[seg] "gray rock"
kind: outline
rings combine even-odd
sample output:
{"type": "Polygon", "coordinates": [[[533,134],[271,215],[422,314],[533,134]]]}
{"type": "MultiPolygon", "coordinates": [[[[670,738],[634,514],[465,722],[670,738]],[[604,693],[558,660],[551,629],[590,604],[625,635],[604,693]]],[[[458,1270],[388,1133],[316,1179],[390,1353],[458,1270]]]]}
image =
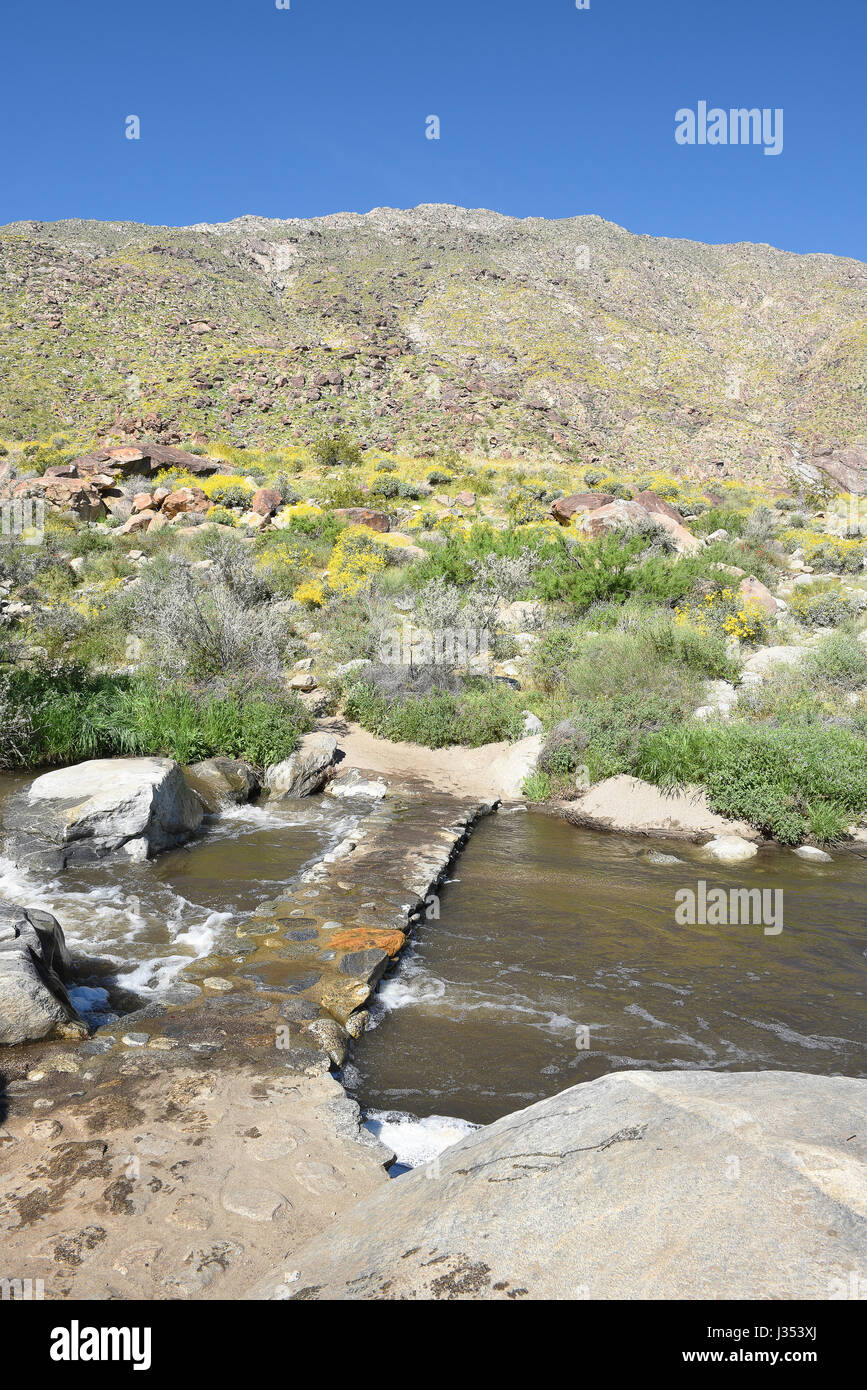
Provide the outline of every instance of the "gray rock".
{"type": "Polygon", "coordinates": [[[200,798],[209,812],[216,813],[225,805],[248,803],[259,791],[259,779],[253,768],[243,761],[225,757],[213,757],[183,769],[187,783],[200,798]]]}
{"type": "Polygon", "coordinates": [[[71,1003],[64,981],[69,976],[70,960],[62,930],[55,918],[47,913],[0,900],[0,1045],[12,1045],[30,1042],[68,1031],[84,1034],[87,1028],[71,1003]]]}
{"type": "Polygon", "coordinates": [[[575,1087],[469,1135],[433,1162],[369,1196],[292,1258],[300,1276],[288,1285],[282,1268],[251,1290],[247,1297],[356,1300],[390,1299],[826,1299],[838,1297],[854,1271],[862,1271],[867,1195],[864,1155],[867,1138],[867,1080],[778,1072],[732,1073],[634,1071],[618,1073],[575,1087]]]}
{"type": "Polygon", "coordinates": [[[318,792],[327,782],[337,748],[337,741],[334,736],[324,733],[313,733],[303,737],[296,752],[279,764],[268,767],[265,776],[265,786],[270,796],[279,799],[296,799],[318,792]]]}
{"type": "Polygon", "coordinates": [[[339,970],[355,979],[362,979],[368,984],[374,984],[383,974],[389,963],[389,955],[384,951],[375,947],[347,953],[340,961],[339,970]]]}
{"type": "Polygon", "coordinates": [[[137,862],[185,840],[199,827],[203,817],[202,803],[187,785],[179,765],[169,758],[122,758],[90,761],[42,775],[4,804],[3,825],[11,853],[21,865],[56,870],[117,854],[137,862]]]}

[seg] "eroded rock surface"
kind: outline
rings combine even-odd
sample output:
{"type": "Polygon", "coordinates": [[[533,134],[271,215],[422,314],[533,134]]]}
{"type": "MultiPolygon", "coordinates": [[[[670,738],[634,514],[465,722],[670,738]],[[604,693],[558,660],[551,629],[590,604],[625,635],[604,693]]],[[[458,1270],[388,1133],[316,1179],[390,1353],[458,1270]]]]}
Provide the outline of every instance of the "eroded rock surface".
{"type": "Polygon", "coordinates": [[[0,1045],[10,1046],[38,1040],[49,1036],[85,1034],[86,1029],[68,995],[65,982],[69,974],[71,962],[61,927],[51,914],[0,900],[0,1045]]]}
{"type": "Polygon", "coordinates": [[[424,1168],[416,1170],[363,1201],[309,1245],[294,1262],[291,1283],[279,1270],[252,1290],[250,1297],[313,1300],[436,1299],[833,1299],[862,1265],[867,1209],[867,1080],[774,1072],[724,1074],[633,1071],[581,1084],[471,1134],[424,1168]]]}

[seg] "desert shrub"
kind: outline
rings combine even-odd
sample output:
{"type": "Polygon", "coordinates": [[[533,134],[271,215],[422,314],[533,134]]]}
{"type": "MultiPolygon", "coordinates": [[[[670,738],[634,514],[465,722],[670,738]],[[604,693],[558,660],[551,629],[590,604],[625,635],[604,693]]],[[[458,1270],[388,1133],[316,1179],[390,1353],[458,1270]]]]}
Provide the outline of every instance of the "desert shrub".
{"type": "Polygon", "coordinates": [[[491,742],[516,739],[522,736],[526,697],[503,683],[468,683],[460,693],[436,688],[413,698],[400,698],[379,693],[372,684],[362,680],[352,685],[345,701],[345,713],[371,732],[392,741],[408,741],[435,748],[456,745],[476,747],[491,742]]]}
{"type": "Polygon", "coordinates": [[[73,665],[14,671],[0,686],[0,703],[5,698],[15,710],[17,723],[0,734],[0,756],[5,766],[18,767],[70,763],[96,757],[164,755],[185,763],[216,755],[241,757],[260,767],[288,758],[312,722],[298,698],[275,687],[247,696],[236,690],[224,694],[200,693],[169,687],[151,678],[94,676],[73,665]]]}
{"type": "Polygon", "coordinates": [[[340,533],[328,564],[328,576],[331,587],[337,592],[345,596],[351,596],[367,585],[373,577],[386,566],[388,559],[386,548],[378,534],[363,526],[350,526],[340,533]]]}
{"type": "Polygon", "coordinates": [[[362,488],[359,477],[348,470],[328,479],[319,490],[319,496],[324,506],[331,508],[345,508],[366,506],[369,502],[369,498],[362,488]]]}
{"type": "Polygon", "coordinates": [[[311,452],[314,462],[324,469],[336,466],[357,466],[361,461],[361,450],[345,431],[334,435],[321,437],[312,445],[311,452]]]}
{"type": "Polygon", "coordinates": [[[736,590],[725,586],[712,589],[695,602],[678,606],[675,611],[676,621],[681,625],[693,627],[701,636],[713,633],[724,634],[728,637],[752,643],[761,643],[767,639],[771,626],[771,617],[757,600],[746,598],[736,590]]]}
{"type": "Polygon", "coordinates": [[[538,761],[538,769],[551,777],[561,777],[574,773],[581,764],[588,742],[588,734],[573,720],[566,719],[559,722],[549,733],[538,761]]]}
{"type": "Polygon", "coordinates": [[[238,520],[234,513],[223,506],[212,506],[208,513],[208,522],[234,528],[238,525],[238,520]]]}
{"type": "Polygon", "coordinates": [[[508,491],[506,499],[506,511],[512,526],[521,526],[543,521],[548,514],[548,506],[545,500],[545,489],[527,484],[522,484],[508,491]]]}
{"type": "Polygon", "coordinates": [[[395,478],[387,475],[383,475],[374,479],[370,485],[369,491],[371,499],[394,499],[400,495],[400,482],[395,478]]]}
{"type": "Polygon", "coordinates": [[[809,678],[826,683],[840,691],[851,691],[867,684],[867,654],[862,643],[849,633],[840,631],[827,635],[804,659],[804,669],[809,678]]]}
{"type": "Polygon", "coordinates": [[[837,586],[829,583],[818,582],[813,584],[796,586],[789,600],[789,612],[800,622],[806,625],[833,627],[853,616],[856,610],[855,604],[841,592],[837,586]]]}
{"type": "Polygon", "coordinates": [[[761,543],[769,539],[774,533],[777,521],[772,510],[764,504],[760,504],[750,513],[745,522],[742,533],[744,540],[749,543],[761,543]]]}
{"type": "Polygon", "coordinates": [[[238,679],[249,682],[279,676],[288,638],[284,617],[260,598],[262,579],[254,572],[251,576],[230,553],[215,559],[213,570],[199,578],[174,561],[163,567],[150,566],[131,596],[130,613],[133,628],[146,642],[155,669],[170,677],[186,676],[194,681],[212,681],[231,673],[238,679]]]}

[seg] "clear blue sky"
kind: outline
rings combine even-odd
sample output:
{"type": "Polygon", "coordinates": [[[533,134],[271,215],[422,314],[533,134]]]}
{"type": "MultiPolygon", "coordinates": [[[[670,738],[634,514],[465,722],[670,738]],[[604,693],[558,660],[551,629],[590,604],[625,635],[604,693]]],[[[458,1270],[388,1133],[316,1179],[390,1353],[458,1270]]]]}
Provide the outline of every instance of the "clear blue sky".
{"type": "Polygon", "coordinates": [[[282,218],[439,201],[549,218],[594,213],[639,232],[716,242],[757,241],[797,251],[827,251],[867,259],[867,124],[864,71],[867,52],[867,0],[593,0],[585,12],[568,0],[294,0],[289,11],[263,0],[4,0],[0,159],[0,221],[78,217],[172,224],[226,220],[247,212],[282,218]],[[675,111],[702,101],[722,107],[784,108],[784,150],[777,158],[756,147],[683,147],[674,143],[675,111]],[[425,117],[440,116],[441,140],[425,139],[425,117]],[[140,117],[141,140],[125,139],[125,118],[140,117]]]}

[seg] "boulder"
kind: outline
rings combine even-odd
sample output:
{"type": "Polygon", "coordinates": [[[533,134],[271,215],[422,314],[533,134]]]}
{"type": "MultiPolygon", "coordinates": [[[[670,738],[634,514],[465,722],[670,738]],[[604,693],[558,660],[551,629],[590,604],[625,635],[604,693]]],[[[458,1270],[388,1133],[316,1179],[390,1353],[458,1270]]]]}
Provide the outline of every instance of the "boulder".
{"type": "Polygon", "coordinates": [[[650,513],[667,516],[671,520],[679,524],[682,522],[681,514],[669,503],[652,491],[645,490],[637,493],[634,500],[642,506],[650,513]]]}
{"type": "Polygon", "coordinates": [[[340,775],[333,778],[326,787],[326,793],[339,799],[356,799],[374,801],[382,800],[387,793],[388,787],[386,782],[378,778],[368,778],[360,770],[352,768],[340,775]]]}
{"type": "Polygon", "coordinates": [[[279,764],[268,767],[265,774],[265,787],[269,795],[277,799],[295,799],[310,795],[322,789],[329,778],[337,749],[337,741],[334,736],[324,733],[314,733],[303,736],[296,752],[279,764]]]}
{"type": "Polygon", "coordinates": [[[43,493],[46,503],[50,506],[58,509],[72,511],[81,521],[91,521],[100,519],[106,515],[106,508],[96,486],[90,480],[76,479],[51,479],[44,485],[43,493]]]}
{"type": "Polygon", "coordinates": [[[449,1300],[824,1300],[846,1297],[852,1271],[862,1269],[867,1193],[864,1146],[867,1129],[867,1080],[774,1071],[727,1073],[634,1070],[618,1072],[578,1085],[466,1135],[433,1161],[366,1197],[273,1273],[248,1291],[247,1298],[310,1301],[381,1300],[449,1300]]]}
{"type": "Polygon", "coordinates": [[[753,576],[742,579],[738,587],[738,592],[747,600],[759,604],[764,610],[770,614],[776,615],[778,608],[777,601],[764,584],[759,581],[753,576]]]}
{"type": "Polygon", "coordinates": [[[617,500],[588,512],[581,524],[581,529],[596,538],[610,531],[621,530],[638,523],[645,521],[648,515],[644,508],[634,501],[617,500]]]}
{"type": "Polygon", "coordinates": [[[226,757],[213,757],[184,768],[184,775],[188,785],[200,798],[208,812],[215,813],[226,805],[247,803],[259,792],[260,782],[255,770],[246,762],[226,757]]]}
{"type": "Polygon", "coordinates": [[[116,855],[139,861],[186,840],[199,826],[203,817],[202,803],[187,785],[179,765],[171,759],[154,757],[93,760],[38,776],[27,788],[9,798],[3,808],[3,826],[11,852],[19,864],[55,870],[116,855]]]}
{"type": "Polygon", "coordinates": [[[744,661],[743,673],[764,675],[775,666],[799,664],[808,653],[810,649],[805,646],[791,645],[793,646],[774,646],[760,647],[744,661]]]}
{"type": "Polygon", "coordinates": [[[251,510],[259,516],[268,517],[274,515],[283,502],[282,494],[278,490],[262,487],[255,492],[250,503],[251,510]]]}
{"type": "Polygon", "coordinates": [[[666,512],[648,512],[649,518],[666,531],[672,540],[675,548],[679,554],[693,555],[703,548],[703,542],[691,533],[679,520],[674,520],[666,512]]]}
{"type": "Polygon", "coordinates": [[[728,834],[715,838],[705,845],[705,852],[712,858],[718,862],[729,864],[745,862],[757,856],[758,850],[755,844],[736,834],[728,834]]]}
{"type": "Polygon", "coordinates": [[[377,532],[386,533],[390,530],[390,520],[387,514],[360,507],[335,509],[333,514],[353,525],[364,525],[377,532]]]}
{"type": "Polygon", "coordinates": [[[157,513],[149,508],[131,514],[117,531],[117,535],[125,535],[148,530],[151,522],[156,519],[157,513]]]}
{"type": "Polygon", "coordinates": [[[564,525],[568,525],[577,512],[591,512],[614,502],[614,497],[610,494],[594,492],[584,492],[570,495],[566,497],[556,499],[551,508],[551,514],[559,522],[564,525]]]}
{"type": "Polygon", "coordinates": [[[490,785],[496,787],[498,797],[506,802],[520,801],[523,796],[523,786],[526,779],[535,769],[545,740],[539,733],[517,741],[491,757],[487,770],[490,785]]]}
{"type": "Polygon", "coordinates": [[[51,914],[0,900],[0,1045],[14,1045],[32,1042],[51,1036],[77,1036],[86,1032],[86,1027],[71,1002],[64,981],[69,975],[70,961],[61,926],[51,914]]]}
{"type": "Polygon", "coordinates": [[[811,467],[820,469],[838,485],[841,490],[858,495],[867,494],[867,442],[861,442],[849,447],[840,449],[827,447],[815,455],[811,461],[811,467]]]}
{"type": "Polygon", "coordinates": [[[163,515],[170,520],[183,513],[198,512],[206,512],[209,504],[206,494],[199,488],[195,487],[184,487],[174,491],[163,501],[162,508],[163,515]]]}

